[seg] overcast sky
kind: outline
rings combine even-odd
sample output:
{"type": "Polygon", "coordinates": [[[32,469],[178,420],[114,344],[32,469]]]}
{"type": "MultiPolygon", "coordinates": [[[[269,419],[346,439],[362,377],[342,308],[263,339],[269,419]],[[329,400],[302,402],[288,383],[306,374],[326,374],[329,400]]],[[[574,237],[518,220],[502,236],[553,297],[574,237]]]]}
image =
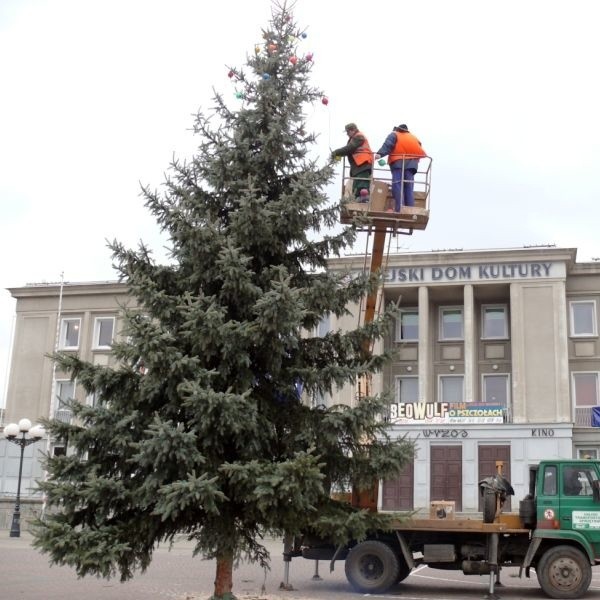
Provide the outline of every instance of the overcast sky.
{"type": "MultiPolygon", "coordinates": [[[[600,10],[594,0],[506,0],[499,2],[476,0],[383,0],[374,3],[334,0],[298,0],[293,15],[308,36],[299,42],[299,54],[314,53],[313,83],[324,91],[330,103],[307,108],[312,128],[320,134],[318,151],[326,161],[329,148],[345,144],[344,123],[355,120],[376,150],[394,125],[406,123],[433,158],[430,223],[426,231],[399,237],[392,249],[412,251],[451,248],[502,248],[545,243],[578,248],[579,262],[600,256],[598,240],[600,139],[598,68],[600,37],[597,32],[600,10]]],[[[139,195],[139,182],[159,187],[172,156],[190,156],[197,143],[189,132],[196,109],[210,107],[213,87],[237,103],[226,65],[241,66],[253,51],[271,14],[268,0],[0,0],[0,253],[0,407],[4,402],[15,304],[5,288],[46,281],[90,281],[116,278],[104,240],[116,238],[133,247],[142,238],[160,253],[163,242],[139,195]]],[[[339,181],[330,190],[336,195],[339,181]]]]}

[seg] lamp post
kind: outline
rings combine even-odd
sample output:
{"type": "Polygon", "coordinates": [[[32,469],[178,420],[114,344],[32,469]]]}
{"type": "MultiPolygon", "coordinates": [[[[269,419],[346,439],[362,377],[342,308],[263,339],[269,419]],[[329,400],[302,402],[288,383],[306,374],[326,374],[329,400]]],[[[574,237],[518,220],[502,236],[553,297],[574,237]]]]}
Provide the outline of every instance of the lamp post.
{"type": "Polygon", "coordinates": [[[20,493],[24,452],[25,447],[42,439],[44,433],[44,429],[40,424],[33,427],[29,419],[23,418],[17,423],[11,423],[5,426],[4,430],[4,434],[7,440],[14,443],[20,447],[20,456],[17,491],[15,506],[10,533],[10,537],[20,537],[20,493]]]}

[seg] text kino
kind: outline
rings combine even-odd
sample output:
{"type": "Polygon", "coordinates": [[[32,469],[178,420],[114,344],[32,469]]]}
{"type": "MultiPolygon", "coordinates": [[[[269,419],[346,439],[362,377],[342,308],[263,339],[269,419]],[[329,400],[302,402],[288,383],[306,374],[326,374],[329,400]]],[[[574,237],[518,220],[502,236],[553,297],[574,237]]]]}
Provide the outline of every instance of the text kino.
{"type": "Polygon", "coordinates": [[[554,429],[542,428],[532,428],[531,433],[532,437],[554,437],[555,431],[554,433],[554,429]]]}

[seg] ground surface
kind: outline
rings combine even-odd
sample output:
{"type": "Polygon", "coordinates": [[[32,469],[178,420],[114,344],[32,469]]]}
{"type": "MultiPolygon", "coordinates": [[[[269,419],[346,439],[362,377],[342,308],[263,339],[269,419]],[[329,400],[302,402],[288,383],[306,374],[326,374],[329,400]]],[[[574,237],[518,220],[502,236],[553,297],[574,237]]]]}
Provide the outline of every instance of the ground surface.
{"type": "MultiPolygon", "coordinates": [[[[103,580],[92,578],[78,579],[73,570],[67,567],[49,566],[47,556],[40,554],[30,546],[31,538],[27,533],[20,538],[8,538],[8,531],[0,531],[0,600],[206,600],[211,595],[215,571],[214,562],[192,557],[192,545],[185,541],[178,541],[171,550],[159,548],[148,571],[123,584],[116,580],[103,580]]],[[[283,547],[279,540],[269,540],[266,544],[272,555],[272,569],[265,574],[257,565],[242,564],[234,573],[234,590],[239,600],[360,600],[370,596],[353,592],[344,575],[344,563],[338,563],[333,573],[329,573],[329,563],[319,562],[320,580],[314,579],[315,562],[297,558],[290,564],[289,581],[295,590],[289,591],[279,590],[285,574],[281,552],[283,547]]],[[[375,600],[480,600],[487,596],[489,582],[488,576],[464,576],[461,572],[432,570],[426,567],[417,567],[407,579],[384,595],[369,597],[375,600]]],[[[539,588],[534,572],[531,579],[518,579],[516,569],[503,569],[501,576],[502,586],[495,588],[497,598],[509,600],[535,600],[546,598],[539,588]]],[[[585,596],[586,600],[600,600],[600,568],[595,568],[590,589],[585,596]]]]}

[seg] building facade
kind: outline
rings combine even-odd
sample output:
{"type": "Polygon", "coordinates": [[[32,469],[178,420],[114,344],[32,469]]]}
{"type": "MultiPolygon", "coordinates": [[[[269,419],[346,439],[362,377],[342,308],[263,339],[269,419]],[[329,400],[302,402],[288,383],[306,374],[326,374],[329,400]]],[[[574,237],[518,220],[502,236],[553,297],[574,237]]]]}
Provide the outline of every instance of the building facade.
{"type": "MultiPolygon", "coordinates": [[[[496,461],[504,461],[503,471],[513,485],[516,499],[527,494],[529,465],[549,457],[581,457],[600,458],[600,430],[595,428],[594,411],[599,399],[600,348],[598,342],[598,301],[600,297],[600,266],[596,263],[576,263],[576,249],[543,248],[403,254],[389,257],[385,272],[383,303],[397,302],[401,309],[395,330],[384,343],[397,351],[395,360],[380,376],[377,389],[393,391],[395,398],[389,414],[396,435],[416,440],[416,461],[396,480],[381,483],[379,505],[382,510],[425,509],[434,500],[455,501],[457,511],[470,512],[481,510],[478,482],[496,471],[496,461]]],[[[361,269],[363,257],[332,262],[332,268],[361,269]]]]}
{"type": "MultiPolygon", "coordinates": [[[[427,509],[433,500],[455,501],[457,512],[480,511],[478,481],[496,471],[496,461],[503,461],[503,471],[513,485],[517,500],[527,493],[529,465],[549,457],[600,457],[599,408],[600,344],[598,336],[598,302],[600,298],[600,263],[576,263],[576,249],[543,247],[522,249],[404,253],[387,258],[381,304],[398,303],[400,310],[395,329],[381,345],[395,350],[395,360],[372,381],[375,391],[389,390],[393,395],[388,416],[395,436],[416,440],[417,458],[396,480],[380,483],[379,506],[382,510],[427,509]]],[[[5,422],[44,416],[71,417],[60,402],[74,395],[80,402],[92,402],[65,374],[55,372],[48,356],[55,348],[75,352],[98,364],[111,364],[110,344],[119,330],[119,306],[129,301],[124,285],[109,282],[90,284],[65,284],[61,289],[57,286],[26,286],[9,290],[17,300],[17,317],[8,391],[5,422]]],[[[329,330],[354,328],[361,320],[361,307],[354,307],[351,316],[326,318],[314,335],[323,335],[329,330]]],[[[347,387],[310,401],[324,404],[356,402],[356,390],[347,387]]],[[[0,442],[0,461],[5,461],[0,494],[14,490],[13,466],[0,442]]],[[[364,255],[331,260],[331,269],[356,271],[363,270],[364,255]]],[[[31,479],[40,474],[32,453],[31,479]]],[[[50,452],[64,451],[48,443],[50,452]]]]}
{"type": "MultiPolygon", "coordinates": [[[[119,308],[131,302],[125,285],[112,282],[96,282],[92,283],[38,284],[8,289],[16,301],[16,321],[8,383],[4,423],[16,422],[25,417],[36,423],[41,418],[56,418],[68,420],[72,417],[63,402],[73,397],[82,402],[94,402],[93,398],[85,397],[83,390],[65,374],[56,369],[50,357],[56,350],[76,352],[82,358],[96,364],[111,365],[110,347],[120,328],[119,308]]],[[[44,475],[39,461],[43,452],[56,454],[66,451],[63,445],[46,438],[25,448],[21,485],[21,494],[24,499],[37,497],[34,482],[44,475]]],[[[10,499],[16,495],[18,480],[20,449],[0,436],[0,499],[10,499]]],[[[3,519],[0,513],[0,528],[3,519]]]]}

